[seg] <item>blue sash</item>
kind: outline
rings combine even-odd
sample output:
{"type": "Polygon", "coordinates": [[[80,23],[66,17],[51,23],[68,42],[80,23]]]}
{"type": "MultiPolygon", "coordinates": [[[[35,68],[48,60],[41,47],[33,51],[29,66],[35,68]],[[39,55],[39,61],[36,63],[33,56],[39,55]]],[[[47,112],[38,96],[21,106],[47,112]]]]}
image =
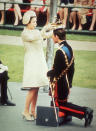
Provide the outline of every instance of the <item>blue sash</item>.
{"type": "Polygon", "coordinates": [[[69,61],[71,59],[71,55],[69,49],[65,46],[64,45],[61,49],[67,54],[69,61]]]}

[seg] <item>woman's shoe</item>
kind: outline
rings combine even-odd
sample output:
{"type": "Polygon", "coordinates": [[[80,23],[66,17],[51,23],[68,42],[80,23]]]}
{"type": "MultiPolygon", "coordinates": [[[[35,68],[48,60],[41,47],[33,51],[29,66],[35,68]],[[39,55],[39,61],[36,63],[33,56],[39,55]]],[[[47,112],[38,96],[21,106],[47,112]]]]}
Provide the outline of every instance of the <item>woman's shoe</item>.
{"type": "Polygon", "coordinates": [[[79,26],[78,30],[80,30],[78,31],[82,30],[82,26],[79,26]]]}
{"type": "Polygon", "coordinates": [[[90,27],[89,31],[93,31],[95,29],[91,28],[90,27]]]}
{"type": "Polygon", "coordinates": [[[32,121],[32,118],[29,113],[24,113],[23,111],[22,115],[24,120],[25,119],[28,121],[32,121]]]}
{"type": "Polygon", "coordinates": [[[36,120],[36,113],[35,112],[31,112],[30,115],[34,118],[32,119],[36,120]]]}
{"type": "Polygon", "coordinates": [[[4,23],[4,21],[0,21],[0,25],[3,25],[4,23]]]}
{"type": "Polygon", "coordinates": [[[75,30],[76,28],[76,26],[74,24],[72,28],[71,29],[71,30],[75,30]]]}

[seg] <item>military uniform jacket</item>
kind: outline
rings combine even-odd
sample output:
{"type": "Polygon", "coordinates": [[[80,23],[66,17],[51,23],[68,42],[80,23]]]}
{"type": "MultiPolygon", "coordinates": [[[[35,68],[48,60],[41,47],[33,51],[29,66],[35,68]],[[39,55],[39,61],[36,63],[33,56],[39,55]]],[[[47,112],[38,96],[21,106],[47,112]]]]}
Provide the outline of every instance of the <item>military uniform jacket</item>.
{"type": "MultiPolygon", "coordinates": [[[[3,69],[2,68],[2,66],[1,66],[0,66],[0,83],[0,85],[3,80],[4,82],[4,79],[8,80],[9,78],[8,73],[9,72],[5,70],[6,68],[5,66],[5,69],[3,65],[3,69]],[[2,72],[1,70],[2,70],[3,70],[2,72]]],[[[2,61],[0,59],[0,65],[2,64],[2,61]]]]}
{"type": "Polygon", "coordinates": [[[53,81],[54,77],[55,78],[59,79],[57,81],[57,87],[56,85],[57,89],[56,89],[57,91],[57,97],[58,101],[63,101],[67,99],[69,92],[69,88],[73,87],[72,86],[72,82],[74,71],[74,58],[72,62],[71,59],[72,61],[73,56],[73,52],[71,47],[68,45],[66,41],[64,41],[59,44],[60,45],[60,49],[57,50],[56,53],[54,60],[54,62],[52,70],[51,70],[47,72],[47,76],[50,77],[50,81],[53,81]],[[60,75],[65,69],[65,73],[60,77],[60,75]],[[68,67],[68,66],[70,63],[71,62],[73,63],[68,67]],[[66,70],[67,68],[67,72],[66,70]]]}

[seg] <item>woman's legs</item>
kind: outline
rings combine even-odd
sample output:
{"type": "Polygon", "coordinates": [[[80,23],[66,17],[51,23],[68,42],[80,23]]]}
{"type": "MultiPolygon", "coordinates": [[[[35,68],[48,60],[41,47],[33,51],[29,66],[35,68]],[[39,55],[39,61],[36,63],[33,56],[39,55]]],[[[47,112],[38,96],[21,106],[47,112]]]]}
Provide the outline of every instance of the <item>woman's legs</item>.
{"type": "Polygon", "coordinates": [[[73,25],[71,29],[74,30],[75,30],[76,26],[76,11],[72,12],[71,11],[70,18],[70,22],[72,23],[73,21],[73,25]]]}
{"type": "Polygon", "coordinates": [[[89,29],[90,31],[94,30],[94,26],[96,21],[96,10],[94,10],[92,20],[92,22],[89,29]]]}
{"type": "Polygon", "coordinates": [[[34,89],[34,99],[32,99],[31,106],[31,113],[33,113],[34,115],[35,111],[37,102],[38,92],[39,88],[35,88],[37,89],[34,89]]]}
{"type": "Polygon", "coordinates": [[[18,25],[20,19],[21,20],[22,20],[22,16],[20,8],[18,4],[14,4],[14,8],[15,20],[14,25],[18,25]]]}
{"type": "Polygon", "coordinates": [[[68,16],[68,8],[64,8],[64,15],[63,24],[66,29],[67,20],[68,16]]]}
{"type": "Polygon", "coordinates": [[[4,11],[1,11],[1,17],[0,24],[4,24],[4,11]]]}
{"type": "Polygon", "coordinates": [[[47,15],[46,25],[49,23],[50,11],[48,6],[46,13],[47,12],[46,16],[47,15]]]}
{"type": "Polygon", "coordinates": [[[36,103],[37,103],[38,89],[40,88],[35,88],[31,90],[30,90],[27,95],[26,98],[25,106],[24,113],[28,113],[29,115],[30,104],[32,104],[31,109],[31,111],[35,111],[36,103]]]}
{"type": "Polygon", "coordinates": [[[14,7],[15,20],[14,25],[18,25],[19,21],[19,19],[17,11],[16,11],[14,7]]]}
{"type": "Polygon", "coordinates": [[[62,21],[64,18],[64,8],[60,8],[60,11],[59,9],[58,13],[60,17],[60,21],[62,21]]]}
{"type": "Polygon", "coordinates": [[[78,12],[77,13],[79,24],[78,30],[82,30],[81,18],[81,14],[82,13],[78,12]]]}

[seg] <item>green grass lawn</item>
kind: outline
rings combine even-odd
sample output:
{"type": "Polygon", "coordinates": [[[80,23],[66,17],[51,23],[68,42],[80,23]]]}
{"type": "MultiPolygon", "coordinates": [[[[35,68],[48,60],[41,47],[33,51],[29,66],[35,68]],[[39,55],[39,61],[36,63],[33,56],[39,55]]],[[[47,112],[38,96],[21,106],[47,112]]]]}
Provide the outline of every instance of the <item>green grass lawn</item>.
{"type": "Polygon", "coordinates": [[[18,82],[22,81],[23,67],[24,52],[23,47],[19,46],[4,45],[0,45],[0,59],[2,60],[3,64],[7,65],[9,70],[9,74],[10,80],[8,81],[13,81],[14,83],[14,81],[18,82]]]}
{"type": "MultiPolygon", "coordinates": [[[[87,35],[81,34],[83,35],[79,34],[81,35],[77,34],[67,34],[66,38],[67,36],[67,40],[71,40],[80,41],[87,41],[96,42],[96,36],[94,35],[87,35]]],[[[16,36],[20,36],[22,31],[15,30],[1,29],[0,30],[0,35],[5,35],[16,36]]]]}
{"type": "MultiPolygon", "coordinates": [[[[73,86],[81,87],[96,88],[96,52],[94,51],[74,51],[75,59],[75,73],[73,81],[73,86]]],[[[3,64],[7,65],[9,69],[9,74],[10,80],[8,81],[15,82],[22,82],[23,70],[24,51],[23,47],[21,46],[4,45],[0,45],[0,59],[2,60],[3,64]]]]}
{"type": "Polygon", "coordinates": [[[73,83],[73,85],[83,87],[96,88],[96,51],[92,52],[93,51],[77,51],[73,52],[75,53],[75,73],[73,83]]]}

